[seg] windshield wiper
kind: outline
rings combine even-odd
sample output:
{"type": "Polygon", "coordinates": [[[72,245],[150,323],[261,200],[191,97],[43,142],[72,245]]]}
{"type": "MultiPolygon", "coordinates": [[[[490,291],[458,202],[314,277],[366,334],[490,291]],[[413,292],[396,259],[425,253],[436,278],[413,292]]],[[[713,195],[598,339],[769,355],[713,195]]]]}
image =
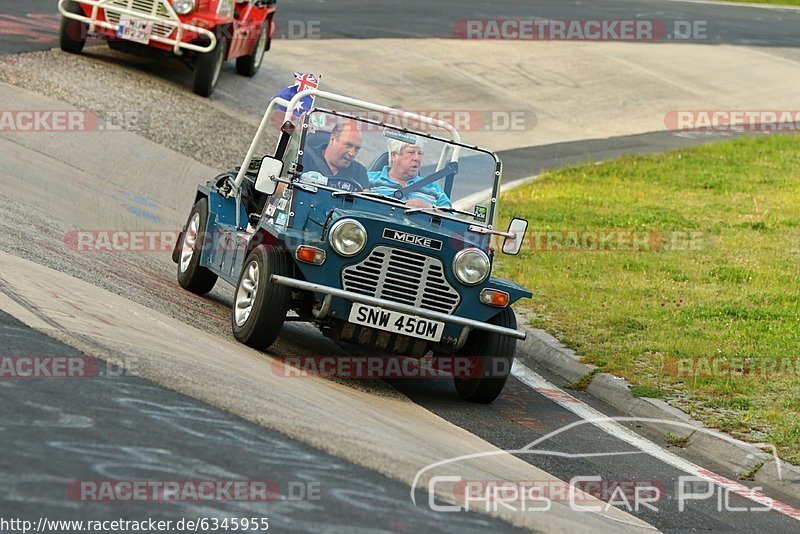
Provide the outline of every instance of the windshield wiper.
{"type": "Polygon", "coordinates": [[[405,210],[406,215],[407,214],[419,212],[427,210],[439,211],[443,211],[449,213],[455,213],[473,217],[473,218],[477,218],[474,213],[450,207],[442,207],[432,206],[428,208],[410,208],[405,210]]]}
{"type": "Polygon", "coordinates": [[[404,205],[407,203],[400,199],[386,195],[370,191],[337,191],[331,194],[335,197],[340,196],[364,196],[368,197],[377,198],[404,205]]]}

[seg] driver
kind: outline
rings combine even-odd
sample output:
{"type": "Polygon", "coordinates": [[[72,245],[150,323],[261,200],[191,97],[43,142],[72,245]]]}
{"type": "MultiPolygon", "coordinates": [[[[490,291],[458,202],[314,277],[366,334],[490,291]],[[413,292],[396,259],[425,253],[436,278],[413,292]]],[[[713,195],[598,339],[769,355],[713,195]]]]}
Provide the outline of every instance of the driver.
{"type": "MultiPolygon", "coordinates": [[[[390,196],[398,189],[408,186],[422,179],[419,174],[423,153],[422,140],[418,139],[412,144],[394,139],[388,139],[389,164],[380,171],[369,172],[370,188],[374,192],[390,196]]],[[[431,183],[403,197],[407,206],[418,208],[445,207],[452,208],[452,203],[442,188],[437,183],[431,183]]]]}
{"type": "Polygon", "coordinates": [[[369,188],[369,181],[365,167],[355,160],[362,146],[362,136],[355,123],[350,120],[336,125],[326,143],[308,148],[303,161],[303,172],[318,172],[328,178],[328,185],[348,191],[354,189],[352,181],[356,183],[363,189],[369,188]],[[346,180],[335,180],[337,176],[346,180]]]}

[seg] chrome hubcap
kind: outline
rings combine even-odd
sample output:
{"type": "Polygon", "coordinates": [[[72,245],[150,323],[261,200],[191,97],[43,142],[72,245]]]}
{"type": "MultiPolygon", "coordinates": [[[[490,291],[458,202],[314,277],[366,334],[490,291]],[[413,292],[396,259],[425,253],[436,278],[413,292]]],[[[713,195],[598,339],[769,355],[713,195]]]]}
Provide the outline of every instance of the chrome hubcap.
{"type": "Polygon", "coordinates": [[[218,46],[220,49],[217,57],[216,62],[214,73],[212,81],[212,86],[216,86],[220,75],[225,58],[225,54],[226,50],[223,44],[219,42],[218,46]]]}
{"type": "Polygon", "coordinates": [[[199,213],[195,213],[192,217],[185,233],[184,234],[180,260],[180,268],[181,272],[186,272],[194,254],[194,248],[197,241],[197,237],[199,229],[200,217],[199,213]]]}
{"type": "Polygon", "coordinates": [[[235,301],[234,315],[237,326],[242,327],[247,321],[252,311],[254,300],[258,289],[259,277],[259,268],[256,261],[252,261],[246,268],[244,272],[239,286],[237,290],[235,301]]]}
{"type": "Polygon", "coordinates": [[[258,68],[261,66],[265,52],[267,40],[267,31],[262,31],[257,47],[256,60],[255,67],[258,68]]]}

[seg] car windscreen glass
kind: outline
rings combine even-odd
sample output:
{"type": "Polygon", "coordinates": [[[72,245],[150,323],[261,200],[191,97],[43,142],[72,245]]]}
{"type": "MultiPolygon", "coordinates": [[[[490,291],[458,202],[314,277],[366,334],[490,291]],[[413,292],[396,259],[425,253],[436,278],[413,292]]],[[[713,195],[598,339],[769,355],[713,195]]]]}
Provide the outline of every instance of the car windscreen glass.
{"type": "Polygon", "coordinates": [[[498,162],[491,153],[464,146],[422,133],[410,133],[360,116],[344,116],[330,111],[317,109],[308,114],[305,121],[308,125],[299,162],[304,168],[299,180],[347,192],[370,191],[404,200],[410,208],[457,208],[470,214],[454,213],[449,215],[477,224],[490,224],[492,215],[492,196],[497,180],[498,162]]]}

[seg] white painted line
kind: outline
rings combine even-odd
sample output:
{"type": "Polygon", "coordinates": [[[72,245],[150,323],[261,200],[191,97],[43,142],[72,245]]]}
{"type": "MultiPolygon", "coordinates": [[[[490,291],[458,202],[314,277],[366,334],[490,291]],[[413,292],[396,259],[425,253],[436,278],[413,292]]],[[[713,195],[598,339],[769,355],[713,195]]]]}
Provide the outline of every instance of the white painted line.
{"type": "Polygon", "coordinates": [[[711,0],[667,0],[667,1],[684,3],[721,6],[726,7],[744,7],[772,10],[795,11],[799,11],[800,7],[787,5],[754,3],[738,2],[731,2],[711,0]]]}
{"type": "Polygon", "coordinates": [[[773,53],[765,52],[765,51],[750,47],[743,49],[747,52],[756,55],[758,55],[769,58],[773,60],[782,62],[790,64],[796,66],[800,65],[800,61],[793,59],[776,55],[773,53]]]}
{"type": "MultiPolygon", "coordinates": [[[[477,202],[482,201],[491,196],[492,192],[492,189],[486,189],[476,193],[472,194],[462,199],[455,202],[454,205],[457,209],[467,209],[474,205],[477,202]]],[[[506,184],[501,184],[500,192],[501,194],[536,181],[541,176],[539,175],[532,176],[520,179],[514,180],[506,184]]]]}
{"type": "MultiPolygon", "coordinates": [[[[642,418],[624,417],[612,419],[556,386],[515,359],[512,369],[512,375],[528,386],[553,402],[579,416],[583,421],[566,426],[560,432],[586,422],[631,445],[648,455],[691,475],[705,479],[735,494],[764,506],[769,507],[782,514],[800,521],[800,511],[786,504],[771,498],[742,484],[738,483],[699,466],[666,450],[619,423],[619,421],[642,421],[642,418]]],[[[662,423],[679,425],[681,423],[666,420],[662,423]]],[[[542,440],[538,440],[527,447],[531,447],[542,440]]],[[[552,433],[544,438],[552,437],[552,433]]]]}

